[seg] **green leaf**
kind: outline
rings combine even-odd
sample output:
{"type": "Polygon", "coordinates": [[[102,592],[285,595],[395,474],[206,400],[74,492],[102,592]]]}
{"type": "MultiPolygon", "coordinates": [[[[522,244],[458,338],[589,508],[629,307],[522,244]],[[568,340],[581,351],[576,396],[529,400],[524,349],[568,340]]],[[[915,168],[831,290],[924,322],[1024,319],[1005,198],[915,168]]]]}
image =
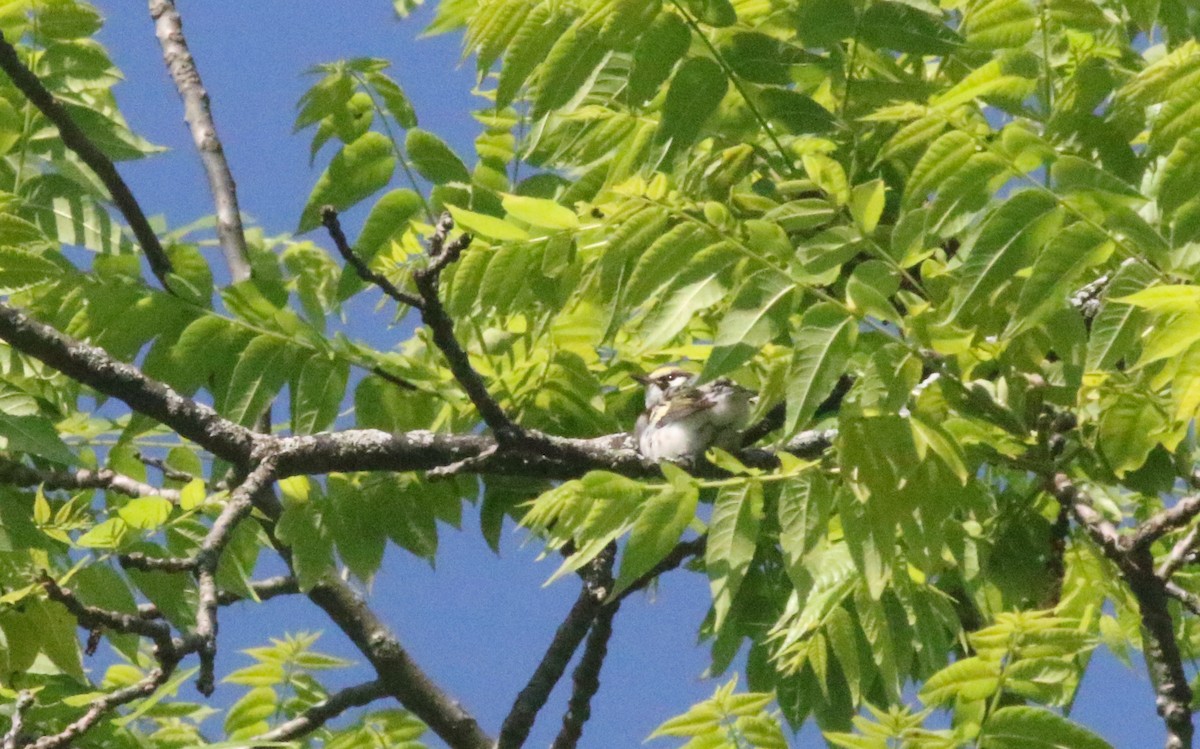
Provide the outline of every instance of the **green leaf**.
{"type": "Polygon", "coordinates": [[[646,318],[641,327],[642,352],[656,352],[685,328],[700,310],[707,309],[723,299],[727,290],[719,272],[714,272],[697,281],[666,292],[665,298],[646,318]]]}
{"type": "Polygon", "coordinates": [[[277,695],[271,687],[256,687],[245,694],[229,708],[224,723],[225,734],[231,739],[247,738],[263,732],[269,728],[268,720],[277,710],[277,695]]]}
{"type": "Polygon", "coordinates": [[[581,18],[558,37],[538,67],[537,89],[531,113],[532,118],[537,119],[566,104],[576,94],[609,51],[608,45],[604,43],[600,29],[581,18]]]}
{"type": "Polygon", "coordinates": [[[924,202],[933,191],[965,165],[978,148],[974,139],[966,133],[955,130],[941,136],[931,144],[913,169],[906,186],[904,202],[907,207],[914,207],[924,202]]]}
{"type": "Polygon", "coordinates": [[[873,47],[925,55],[943,55],[952,52],[961,43],[961,39],[943,20],[940,14],[933,15],[906,3],[885,1],[872,4],[859,20],[859,37],[873,47]]]}
{"type": "Polygon", "coordinates": [[[1114,472],[1121,477],[1143,465],[1150,452],[1160,441],[1162,431],[1166,426],[1164,415],[1156,402],[1150,398],[1139,394],[1123,394],[1104,409],[1099,426],[1099,446],[1114,472]]]}
{"type": "Polygon", "coordinates": [[[390,180],[395,168],[396,162],[390,139],[380,133],[369,132],[344,147],[336,154],[310,194],[300,221],[298,232],[307,232],[320,224],[320,213],[323,206],[330,205],[340,211],[351,207],[385,186],[390,180]]]}
{"type": "Polygon", "coordinates": [[[678,224],[659,237],[638,257],[626,286],[623,303],[633,308],[643,303],[658,289],[672,282],[677,274],[684,270],[690,259],[715,240],[713,234],[697,223],[688,221],[678,224]]]}
{"type": "Polygon", "coordinates": [[[295,358],[296,350],[281,336],[263,334],[253,339],[236,362],[224,402],[224,415],[231,420],[244,426],[252,426],[289,377],[291,365],[295,358]]]}
{"type": "Polygon", "coordinates": [[[92,36],[101,28],[102,18],[99,12],[89,4],[75,0],[43,0],[35,9],[37,16],[36,31],[42,37],[48,39],[74,39],[92,36]]]}
{"type": "Polygon", "coordinates": [[[737,21],[737,14],[729,0],[684,0],[689,12],[701,23],[715,27],[724,27],[734,25],[737,21]]]}
{"type": "Polygon", "coordinates": [[[723,488],[719,494],[714,505],[705,557],[705,566],[710,582],[714,611],[714,631],[721,628],[748,570],[756,548],[763,512],[763,492],[761,483],[749,480],[737,485],[723,488]]]}
{"type": "Polygon", "coordinates": [[[117,511],[120,518],[131,527],[140,530],[156,530],[165,524],[171,513],[173,507],[169,501],[161,497],[142,497],[130,500],[117,511]]]}
{"type": "Polygon", "coordinates": [[[863,233],[868,235],[874,232],[885,206],[886,188],[883,180],[877,179],[866,183],[855,186],[851,191],[849,207],[855,222],[863,233]]]}
{"type": "MultiPolygon", "coordinates": [[[[368,264],[391,240],[398,240],[408,228],[412,219],[421,213],[424,207],[421,197],[411,189],[403,188],[386,192],[373,206],[353,246],[353,253],[368,264]]],[[[338,288],[339,299],[345,300],[366,285],[352,269],[346,268],[343,272],[338,288]]]]}
{"type": "Polygon", "coordinates": [[[757,98],[766,116],[781,125],[789,132],[795,134],[824,133],[833,130],[837,124],[833,114],[811,97],[796,90],[772,86],[764,86],[757,90],[757,98]]]}
{"type": "Polygon", "coordinates": [[[1195,343],[1186,350],[1181,356],[1175,376],[1171,384],[1172,399],[1175,407],[1175,420],[1185,422],[1193,418],[1200,407],[1200,343],[1195,343]]]}
{"type": "Polygon", "coordinates": [[[75,542],[77,546],[87,548],[113,549],[121,546],[129,526],[122,519],[117,517],[107,519],[98,524],[79,537],[75,542]]]}
{"type": "Polygon", "coordinates": [[[496,103],[498,107],[505,107],[512,103],[518,92],[533,71],[546,57],[551,48],[571,24],[572,16],[556,7],[549,4],[538,4],[531,10],[510,44],[504,58],[496,91],[496,103]]]}
{"type": "Polygon", "coordinates": [[[385,74],[379,71],[373,71],[364,75],[365,79],[382,100],[386,109],[401,127],[408,129],[415,128],[418,122],[416,113],[403,90],[398,84],[385,74]]]}
{"type": "Polygon", "coordinates": [[[436,184],[443,184],[451,182],[470,182],[470,174],[466,166],[447,144],[435,135],[424,130],[416,128],[409,130],[405,140],[405,150],[415,169],[425,178],[436,184]]]}
{"type": "Polygon", "coordinates": [[[338,72],[323,77],[302,95],[298,104],[300,111],[294,124],[295,133],[318,122],[344,108],[354,92],[354,83],[352,78],[343,72],[338,72]]]}
{"type": "Polygon", "coordinates": [[[1029,706],[1007,706],[998,710],[987,719],[980,734],[980,746],[986,749],[1113,749],[1109,743],[1088,729],[1044,708],[1029,706]]]}
{"type": "Polygon", "coordinates": [[[317,353],[308,358],[302,366],[296,383],[292,390],[292,432],[297,435],[312,434],[327,428],[335,421],[344,395],[349,376],[349,363],[317,353]]]}
{"type": "Polygon", "coordinates": [[[855,344],[857,329],[857,321],[840,308],[830,303],[814,305],[806,312],[798,330],[793,335],[794,358],[788,375],[785,434],[791,434],[810,419],[846,370],[846,366],[855,344]]]}
{"type": "Polygon", "coordinates": [[[700,379],[708,380],[731,371],[744,362],[759,348],[771,340],[783,330],[791,310],[795,287],[775,271],[765,270],[747,277],[736,294],[730,308],[720,322],[715,336],[713,352],[705,363],[700,379]]]}
{"type": "Polygon", "coordinates": [[[1191,313],[1200,312],[1200,286],[1159,284],[1130,294],[1109,297],[1113,302],[1129,304],[1158,313],[1191,313]]]}
{"type": "Polygon", "coordinates": [[[40,416],[17,416],[0,412],[0,438],[4,438],[4,449],[39,456],[64,465],[71,465],[77,463],[77,458],[62,440],[54,426],[48,419],[40,416]]]}
{"type": "Polygon", "coordinates": [[[1104,261],[1112,251],[1113,245],[1106,234],[1086,223],[1080,222],[1069,226],[1051,238],[1041,253],[1037,255],[1028,278],[1022,287],[1015,316],[1009,327],[1013,332],[1030,328],[1038,324],[1054,310],[1066,307],[1068,295],[1076,288],[1077,281],[1085,270],[1104,261]]]}
{"type": "Polygon", "coordinates": [[[930,677],[925,683],[920,692],[921,700],[927,704],[939,704],[956,700],[971,701],[989,698],[1000,686],[1000,664],[995,661],[985,660],[978,657],[967,657],[947,666],[930,677]]]}
{"type": "Polygon", "coordinates": [[[650,570],[674,548],[681,535],[694,518],[699,494],[694,485],[683,486],[669,485],[645,502],[634,522],[631,534],[622,556],[618,575],[610,597],[618,594],[650,570]]]}
{"type": "Polygon", "coordinates": [[[523,229],[502,219],[450,205],[446,207],[454,218],[456,225],[470,232],[497,240],[523,240],[529,238],[529,234],[523,229]]]}
{"type": "Polygon", "coordinates": [[[633,106],[640,106],[655,95],[660,87],[667,79],[676,63],[688,50],[691,39],[690,31],[684,21],[677,14],[667,13],[659,16],[646,32],[642,33],[633,52],[633,64],[625,91],[626,101],[633,106]]]}
{"type": "Polygon", "coordinates": [[[1031,4],[1025,0],[985,0],[969,5],[965,21],[966,29],[966,43],[973,47],[984,49],[998,49],[1022,47],[1032,38],[1037,26],[1037,16],[1031,4]]]}
{"type": "Polygon", "coordinates": [[[502,204],[506,213],[533,226],[555,230],[578,230],[579,220],[574,211],[551,200],[507,194],[502,197],[502,204]]]}
{"type": "Polygon", "coordinates": [[[1061,223],[1063,216],[1054,197],[1040,191],[1030,190],[1015,194],[988,217],[975,241],[971,244],[959,275],[957,301],[951,317],[959,317],[965,311],[971,316],[978,310],[987,308],[989,296],[1028,262],[1029,256],[1054,235],[1061,223]]]}
{"type": "Polygon", "coordinates": [[[724,97],[728,87],[728,82],[720,66],[710,58],[694,57],[688,59],[675,73],[663,104],[662,115],[656,137],[661,142],[669,142],[672,153],[678,153],[688,148],[696,139],[708,119],[717,109],[724,97]]]}

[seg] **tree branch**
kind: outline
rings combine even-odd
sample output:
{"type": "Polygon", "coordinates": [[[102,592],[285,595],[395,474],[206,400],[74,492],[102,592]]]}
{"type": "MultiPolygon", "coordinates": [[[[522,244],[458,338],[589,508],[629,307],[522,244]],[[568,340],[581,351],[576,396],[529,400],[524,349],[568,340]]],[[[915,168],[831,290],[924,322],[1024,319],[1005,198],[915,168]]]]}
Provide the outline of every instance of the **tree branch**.
{"type": "MultiPolygon", "coordinates": [[[[300,593],[298,582],[295,577],[288,575],[281,575],[257,581],[250,581],[249,587],[260,602],[284,595],[292,595],[300,593]]],[[[217,596],[218,606],[229,606],[248,599],[248,597],[229,591],[219,591],[217,596]]],[[[162,612],[153,603],[139,604],[138,615],[144,619],[159,619],[163,617],[162,612]]]]}
{"type": "Polygon", "coordinates": [[[350,265],[363,281],[375,285],[394,300],[402,304],[417,308],[422,307],[422,300],[396,287],[386,276],[372,271],[366,263],[354,253],[341,227],[337,211],[331,206],[324,206],[321,210],[321,219],[340,255],[350,265]]]}
{"type": "Polygon", "coordinates": [[[347,710],[366,705],[373,701],[388,696],[387,689],[379,679],[343,689],[309,708],[294,718],[279,725],[275,728],[254,738],[249,742],[291,742],[308,735],[347,710]]]}
{"type": "Polygon", "coordinates": [[[162,657],[175,658],[175,647],[172,641],[170,627],[164,622],[156,620],[147,620],[139,614],[131,614],[113,611],[82,603],[70,589],[59,586],[57,582],[47,574],[43,572],[40,583],[50,599],[63,605],[76,619],[80,627],[89,630],[100,628],[111,630],[119,633],[132,634],[148,638],[156,644],[162,657]]]}
{"type": "Polygon", "coordinates": [[[118,361],[99,348],[70,338],[5,303],[0,303],[0,337],[14,348],[43,362],[78,382],[122,401],[133,410],[155,419],[225,460],[239,464],[248,458],[256,437],[251,431],[219,416],[212,408],[180,395],[170,388],[146,377],[135,366],[118,361]]]}
{"type": "Polygon", "coordinates": [[[42,737],[26,745],[23,749],[58,749],[69,746],[79,737],[89,730],[107,713],[138,698],[149,696],[170,677],[174,667],[174,663],[166,663],[163,667],[154,669],[141,681],[110,693],[94,701],[84,715],[56,734],[42,737]]]}
{"type": "Polygon", "coordinates": [[[608,643],[612,634],[612,624],[619,607],[619,602],[604,607],[596,617],[587,638],[583,654],[572,676],[573,690],[562,720],[563,724],[550,749],[574,749],[582,734],[583,726],[591,717],[590,702],[599,689],[599,675],[608,650],[608,643]]]}
{"type": "Polygon", "coordinates": [[[189,572],[195,570],[197,566],[197,560],[193,557],[152,557],[140,552],[117,555],[118,561],[123,568],[144,571],[173,572],[189,572]]]}
{"type": "Polygon", "coordinates": [[[127,221],[146,257],[153,273],[165,289],[170,290],[167,278],[172,271],[172,266],[157,236],[151,227],[141,207],[107,155],[98,148],[74,121],[64,106],[59,103],[33,72],[21,60],[14,46],[0,35],[0,67],[33,105],[57,127],[64,145],[77,155],[96,175],[109,191],[113,202],[127,221]]]}
{"type": "Polygon", "coordinates": [[[502,725],[495,749],[516,749],[524,744],[539,711],[545,704],[577,649],[588,632],[612,586],[612,567],[616,553],[615,544],[610,544],[589,563],[581,574],[583,583],[580,593],[524,688],[520,692],[502,725]]]}
{"type": "Polygon", "coordinates": [[[1194,495],[1181,499],[1169,508],[1165,509],[1144,521],[1135,528],[1128,541],[1130,548],[1136,548],[1147,547],[1162,536],[1169,532],[1185,526],[1200,514],[1200,495],[1194,495]]]}
{"type": "Polygon", "coordinates": [[[424,673],[399,642],[358,593],[345,582],[332,576],[327,577],[311,589],[308,595],[350,639],[376,670],[388,693],[400,701],[403,706],[419,718],[453,749],[494,749],[492,739],[483,732],[474,718],[424,673]]]}
{"type": "Polygon", "coordinates": [[[21,733],[24,727],[24,713],[34,702],[34,696],[29,691],[21,691],[18,695],[14,705],[13,715],[9,731],[4,735],[2,745],[3,749],[18,749],[21,733]]]}
{"type": "Polygon", "coordinates": [[[173,0],[149,0],[149,12],[155,23],[155,32],[162,48],[164,60],[184,105],[185,118],[207,177],[216,212],[218,240],[234,283],[247,280],[252,276],[236,192],[236,186],[212,117],[209,98],[189,49],[183,32],[181,19],[173,0]]]}
{"type": "Polygon", "coordinates": [[[1170,579],[1193,555],[1200,540],[1200,525],[1194,526],[1185,537],[1177,542],[1158,569],[1156,574],[1165,581],[1170,579]]]}
{"type": "Polygon", "coordinates": [[[246,517],[254,507],[253,498],[271,485],[275,477],[274,462],[268,458],[255,467],[237,489],[232,492],[225,506],[210,528],[196,556],[196,569],[198,584],[198,601],[195,634],[199,641],[200,670],[197,680],[197,689],[206,696],[210,696],[215,686],[214,664],[217,647],[217,611],[219,599],[216,583],[216,574],[220,555],[240,521],[246,517]]]}
{"type": "Polygon", "coordinates": [[[98,489],[118,492],[133,497],[160,496],[176,504],[179,499],[179,491],[153,486],[108,469],[97,469],[51,470],[28,467],[19,461],[6,456],[0,456],[0,483],[23,487],[44,486],[49,489],[75,491],[85,489],[98,489]]]}
{"type": "MultiPolygon", "coordinates": [[[[1191,713],[1192,694],[1183,666],[1167,599],[1170,592],[1165,581],[1156,574],[1148,540],[1124,544],[1115,527],[1095,510],[1089,497],[1064,474],[1058,473],[1048,483],[1048,488],[1062,506],[1069,509],[1077,520],[1119,569],[1137,601],[1143,629],[1143,650],[1157,695],[1156,707],[1167,729],[1166,749],[1190,749],[1194,730],[1191,713]]],[[[1155,522],[1142,523],[1134,537],[1171,525],[1169,521],[1155,522]]],[[[1185,500],[1160,515],[1166,516],[1181,505],[1185,500]]]]}

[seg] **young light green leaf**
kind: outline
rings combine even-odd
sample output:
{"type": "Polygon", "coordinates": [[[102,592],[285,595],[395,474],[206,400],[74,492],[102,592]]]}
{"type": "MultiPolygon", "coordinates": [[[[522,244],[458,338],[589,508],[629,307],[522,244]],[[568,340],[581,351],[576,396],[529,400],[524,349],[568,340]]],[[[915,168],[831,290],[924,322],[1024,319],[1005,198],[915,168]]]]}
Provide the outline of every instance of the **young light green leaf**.
{"type": "Polygon", "coordinates": [[[574,211],[551,200],[507,194],[502,197],[502,205],[508,214],[531,225],[552,230],[574,230],[579,228],[579,220],[574,211]]]}
{"type": "Polygon", "coordinates": [[[63,272],[60,267],[36,253],[23,251],[12,247],[0,247],[0,293],[8,294],[23,290],[58,277],[63,272]]]}
{"type": "Polygon", "coordinates": [[[521,240],[526,239],[530,236],[525,230],[500,218],[472,211],[448,204],[447,208],[454,218],[456,225],[468,231],[497,240],[521,240]]]}
{"type": "Polygon", "coordinates": [[[172,506],[169,501],[161,497],[142,497],[132,499],[117,510],[120,518],[132,528],[140,530],[155,530],[165,524],[171,513],[172,506]]]}

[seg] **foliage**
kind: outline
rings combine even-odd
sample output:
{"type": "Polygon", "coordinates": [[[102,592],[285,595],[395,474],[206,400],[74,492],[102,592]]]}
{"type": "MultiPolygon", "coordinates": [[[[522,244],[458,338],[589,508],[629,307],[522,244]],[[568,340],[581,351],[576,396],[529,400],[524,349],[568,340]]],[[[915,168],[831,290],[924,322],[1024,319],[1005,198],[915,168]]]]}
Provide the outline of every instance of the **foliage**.
{"type": "MultiPolygon", "coordinates": [[[[352,253],[409,294],[441,212],[475,240],[441,275],[441,297],[469,360],[499,404],[520,426],[571,439],[629,431],[642,403],[629,375],[685,360],[706,380],[726,375],[760,392],[757,418],[787,403],[769,440],[783,463],[770,471],[721,453],[719,479],[663,465],[661,479],[596,470],[553,485],[539,474],[428,477],[419,472],[343,472],[283,479],[278,525],[240,523],[221,556],[216,582],[224,592],[255,600],[252,573],[273,542],[285,545],[302,592],[339,567],[369,584],[389,543],[433,561],[441,522],[457,526],[470,503],[493,547],[507,517],[565,558],[552,580],[581,571],[615,540],[623,548],[610,596],[622,595],[684,540],[704,534],[713,608],[698,630],[712,648],[712,675],[741,669],[751,692],[734,694],[734,681],[655,732],[697,747],[786,745],[777,717],[795,728],[813,719],[835,747],[1107,747],[1065,715],[1098,641],[1121,653],[1143,644],[1146,604],[1129,574],[1086,529],[1070,529],[1056,475],[1086,489],[1099,519],[1126,530],[1176,503],[1194,479],[1200,364],[1199,16],[1187,3],[1132,0],[572,0],[441,0],[429,31],[460,34],[479,74],[476,153],[461,154],[426,129],[383,59],[352,59],[316,66],[294,122],[324,166],[298,216],[298,235],[321,226],[323,206],[366,210],[352,253]],[[782,450],[797,435],[835,428],[832,448],[809,462],[782,450]]],[[[481,418],[426,328],[381,352],[340,322],[347,304],[379,293],[327,248],[325,239],[247,233],[254,279],[218,288],[206,254],[208,224],[160,231],[174,268],[170,293],[151,288],[103,187],[8,78],[0,78],[0,288],[9,302],[248,427],[266,411],[295,436],[342,428],[472,434],[481,418]]],[[[168,469],[154,494],[6,480],[0,487],[0,695],[38,691],[30,722],[57,732],[101,691],[137,683],[153,662],[134,634],[103,634],[125,660],[95,686],[84,679],[75,618],[36,581],[44,568],[87,603],[130,615],[149,602],[176,628],[197,625],[197,582],[188,576],[122,568],[118,555],[193,556],[229,497],[230,465],[139,412],[105,409],[97,392],[8,346],[0,347],[0,458],[34,470],[103,469],[148,483],[147,456],[168,469]]],[[[16,0],[0,6],[0,31],[111,160],[143,159],[159,150],[130,130],[109,92],[120,75],[94,36],[101,18],[82,0],[16,0]]],[[[250,690],[224,717],[224,739],[256,737],[328,696],[314,672],[344,665],[310,650],[314,637],[296,636],[250,652],[256,663],[225,678],[250,690]]],[[[177,698],[184,671],[120,717],[100,724],[80,746],[195,745],[209,708],[177,698]]],[[[332,746],[415,745],[421,728],[411,714],[391,709],[315,735],[332,746]]],[[[1186,653],[1200,645],[1196,616],[1172,601],[1170,627],[1186,653]]],[[[1184,522],[1151,540],[1151,568],[1159,567],[1188,531],[1184,522]]],[[[1200,595],[1200,579],[1186,567],[1169,578],[1178,598],[1200,595]]],[[[417,316],[387,303],[381,317],[407,333],[417,316]]]]}

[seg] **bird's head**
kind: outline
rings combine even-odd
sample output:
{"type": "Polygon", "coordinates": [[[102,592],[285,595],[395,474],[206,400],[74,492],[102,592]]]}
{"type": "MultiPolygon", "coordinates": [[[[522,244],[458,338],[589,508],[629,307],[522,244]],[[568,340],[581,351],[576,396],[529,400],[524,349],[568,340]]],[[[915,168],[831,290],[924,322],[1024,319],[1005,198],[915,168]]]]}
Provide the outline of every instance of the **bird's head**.
{"type": "Polygon", "coordinates": [[[633,379],[645,386],[645,407],[648,409],[652,408],[662,401],[666,395],[692,383],[696,375],[674,365],[657,369],[646,375],[633,375],[633,379]]]}

